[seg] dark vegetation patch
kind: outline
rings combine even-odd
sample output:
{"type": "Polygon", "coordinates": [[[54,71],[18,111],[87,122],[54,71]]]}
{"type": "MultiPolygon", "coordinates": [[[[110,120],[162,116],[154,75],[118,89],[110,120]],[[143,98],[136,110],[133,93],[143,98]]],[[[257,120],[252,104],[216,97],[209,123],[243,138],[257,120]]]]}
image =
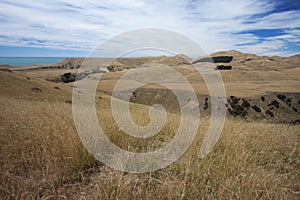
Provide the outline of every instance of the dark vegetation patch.
{"type": "Polygon", "coordinates": [[[292,120],[291,122],[292,124],[296,125],[300,124],[300,119],[296,119],[298,120],[292,120]]]}
{"type": "Polygon", "coordinates": [[[236,117],[237,116],[246,117],[246,116],[248,113],[246,109],[240,105],[235,105],[231,107],[233,108],[229,110],[230,114],[236,117]]]}
{"type": "Polygon", "coordinates": [[[133,92],[133,97],[137,97],[137,92],[133,92]]]}
{"type": "Polygon", "coordinates": [[[267,96],[262,96],[246,98],[240,98],[235,96],[231,96],[227,99],[228,103],[227,107],[228,113],[235,117],[245,117],[243,118],[253,117],[258,118],[256,117],[268,118],[271,120],[273,117],[272,121],[291,123],[299,123],[292,121],[297,119],[299,111],[298,104],[300,104],[299,97],[300,99],[300,95],[296,94],[286,94],[280,93],[282,94],[275,94],[275,96],[271,94],[267,96]],[[287,109],[285,105],[290,106],[291,109],[287,109]]]}
{"type": "Polygon", "coordinates": [[[251,108],[257,112],[261,112],[261,110],[257,105],[253,105],[255,106],[251,106],[253,107],[251,108]]]}
{"type": "Polygon", "coordinates": [[[285,95],[279,94],[277,96],[278,100],[279,99],[283,102],[290,107],[292,106],[292,101],[291,97],[289,98],[288,99],[285,95]]]}
{"type": "Polygon", "coordinates": [[[217,57],[212,57],[213,62],[216,63],[228,63],[232,61],[233,57],[234,56],[215,56],[217,57]]]}
{"type": "Polygon", "coordinates": [[[205,62],[220,63],[228,63],[232,61],[233,57],[234,56],[214,56],[216,57],[207,58],[203,58],[198,60],[194,62],[193,63],[193,64],[201,62],[205,62]]]}
{"type": "Polygon", "coordinates": [[[291,102],[292,102],[291,98],[287,98],[286,100],[286,104],[290,107],[292,106],[291,102]]]}
{"type": "Polygon", "coordinates": [[[70,73],[70,72],[68,73],[63,73],[65,74],[61,75],[61,79],[64,83],[73,82],[75,81],[76,77],[76,76],[70,73]]]}
{"type": "Polygon", "coordinates": [[[266,115],[271,116],[269,117],[274,117],[274,113],[269,110],[267,110],[266,113],[266,115]]]}
{"type": "Polygon", "coordinates": [[[282,101],[284,101],[286,98],[286,96],[281,94],[278,94],[277,97],[279,99],[282,101]]]}
{"type": "Polygon", "coordinates": [[[280,106],[279,102],[277,100],[273,100],[269,105],[268,103],[269,108],[271,106],[273,106],[277,108],[281,107],[280,106]]]}
{"type": "Polygon", "coordinates": [[[203,109],[206,110],[208,109],[208,98],[206,96],[203,109]]]}
{"type": "Polygon", "coordinates": [[[243,101],[241,105],[239,104],[240,98],[234,96],[230,96],[228,103],[230,104],[231,108],[228,108],[229,113],[233,116],[235,117],[237,116],[246,117],[248,115],[248,111],[246,110],[250,107],[250,103],[247,100],[243,99],[243,101]]]}
{"type": "Polygon", "coordinates": [[[250,104],[247,100],[243,99],[242,107],[249,108],[250,106],[250,104]]]}
{"type": "Polygon", "coordinates": [[[234,96],[230,96],[231,102],[231,104],[237,104],[240,100],[240,98],[234,96]]]}
{"type": "Polygon", "coordinates": [[[232,68],[232,66],[222,65],[217,66],[215,69],[218,70],[231,70],[232,68]]]}

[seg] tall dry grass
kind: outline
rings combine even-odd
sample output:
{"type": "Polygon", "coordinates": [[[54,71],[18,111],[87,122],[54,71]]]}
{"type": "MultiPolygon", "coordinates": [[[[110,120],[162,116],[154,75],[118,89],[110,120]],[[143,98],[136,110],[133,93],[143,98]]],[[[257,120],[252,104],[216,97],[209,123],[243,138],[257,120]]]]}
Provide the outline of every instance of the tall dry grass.
{"type": "MultiPolygon", "coordinates": [[[[119,172],[105,167],[100,168],[101,172],[93,176],[91,183],[75,195],[79,196],[100,199],[298,199],[300,193],[299,182],[300,153],[299,142],[300,141],[299,126],[279,124],[269,124],[257,122],[246,122],[242,120],[231,118],[227,119],[221,138],[211,153],[203,159],[199,159],[198,154],[202,140],[209,124],[209,118],[207,117],[201,120],[199,132],[194,142],[187,152],[177,161],[168,167],[155,172],[140,174],[131,174],[119,172]]],[[[120,137],[124,133],[119,133],[117,127],[113,126],[114,122],[109,112],[102,112],[100,118],[104,116],[107,126],[103,126],[105,132],[112,135],[110,139],[124,148],[129,145],[137,148],[128,150],[142,152],[149,150],[155,150],[158,146],[152,147],[151,144],[158,144],[159,148],[172,138],[168,137],[162,139],[159,136],[149,139],[148,143],[128,137],[120,137]]],[[[162,132],[173,132],[172,125],[178,124],[178,116],[172,114],[162,132]]],[[[137,107],[131,114],[137,121],[145,119],[145,112],[137,112],[142,109],[137,107]]]]}
{"type": "MultiPolygon", "coordinates": [[[[186,153],[177,161],[168,167],[157,171],[141,174],[132,174],[119,172],[102,165],[94,160],[83,147],[77,135],[72,118],[71,105],[63,102],[33,101],[1,97],[0,132],[0,153],[1,159],[0,184],[0,198],[5,199],[137,199],[299,199],[299,184],[300,151],[299,146],[299,126],[279,124],[269,124],[257,122],[245,122],[234,118],[227,119],[221,138],[211,153],[203,159],[199,159],[198,154],[202,139],[209,124],[209,118],[202,119],[197,137],[186,153]]],[[[157,149],[164,145],[171,139],[178,124],[178,116],[170,114],[166,125],[161,134],[146,141],[125,136],[114,123],[110,113],[109,102],[105,96],[97,100],[97,106],[100,123],[105,132],[112,141],[125,149],[141,152],[157,149]]],[[[140,124],[147,124],[147,106],[134,105],[132,112],[133,118],[140,124]]]]}
{"type": "Polygon", "coordinates": [[[66,103],[59,102],[33,101],[1,97],[1,117],[0,121],[1,125],[0,134],[0,152],[1,158],[0,163],[1,167],[0,176],[0,197],[4,199],[34,199],[57,194],[57,189],[65,184],[81,180],[81,173],[95,165],[96,161],[87,152],[83,147],[76,133],[72,118],[71,105],[66,103]]]}

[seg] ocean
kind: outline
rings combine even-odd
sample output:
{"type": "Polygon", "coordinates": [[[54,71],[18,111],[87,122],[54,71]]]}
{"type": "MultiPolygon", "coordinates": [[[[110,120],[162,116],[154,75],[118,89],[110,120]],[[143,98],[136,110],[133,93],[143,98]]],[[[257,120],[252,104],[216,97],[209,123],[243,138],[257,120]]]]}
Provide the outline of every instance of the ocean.
{"type": "Polygon", "coordinates": [[[50,64],[54,64],[58,62],[59,62],[65,58],[62,57],[0,57],[0,65],[3,64],[5,64],[13,66],[21,66],[34,65],[43,64],[45,65],[50,64]]]}

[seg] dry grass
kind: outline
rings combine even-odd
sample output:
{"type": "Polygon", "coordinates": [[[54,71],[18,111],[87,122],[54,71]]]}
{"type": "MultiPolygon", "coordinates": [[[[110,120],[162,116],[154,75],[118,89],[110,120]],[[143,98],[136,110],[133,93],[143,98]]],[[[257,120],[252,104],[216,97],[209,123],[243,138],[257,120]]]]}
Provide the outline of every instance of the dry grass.
{"type": "MultiPolygon", "coordinates": [[[[284,68],[276,70],[271,70],[267,71],[262,68],[258,71],[252,71],[242,70],[238,68],[234,68],[233,70],[227,71],[221,71],[222,77],[225,84],[226,92],[228,96],[232,95],[237,96],[249,96],[260,95],[269,92],[280,92],[284,91],[293,92],[298,92],[300,89],[300,83],[299,85],[300,77],[300,68],[286,69],[284,68]]],[[[182,65],[172,66],[179,72],[192,84],[194,89],[198,94],[205,95],[209,94],[205,84],[202,78],[195,71],[191,66],[182,65]]],[[[35,78],[42,78],[42,79],[59,77],[61,75],[66,72],[70,72],[74,73],[77,71],[74,69],[72,70],[42,70],[34,71],[36,70],[18,72],[27,76],[35,78]]],[[[112,72],[103,74],[101,84],[98,89],[110,92],[114,89],[114,86],[121,76],[127,72],[125,71],[121,71],[119,72],[112,72]]],[[[148,74],[143,75],[140,79],[147,79],[148,74]]],[[[157,88],[151,85],[147,88],[157,88]]],[[[69,86],[73,85],[73,83],[68,83],[69,86]]],[[[134,80],[126,80],[129,82],[134,80]]]]}
{"type": "Polygon", "coordinates": [[[2,198],[23,199],[30,199],[44,196],[47,193],[55,193],[58,187],[65,183],[79,178],[80,173],[95,164],[95,160],[90,156],[82,146],[79,139],[75,133],[73,122],[71,116],[71,108],[70,104],[27,101],[26,100],[6,99],[1,96],[1,128],[0,132],[1,154],[1,182],[0,193],[2,198]]]}
{"type": "MultiPolygon", "coordinates": [[[[1,98],[1,177],[0,195],[3,199],[64,198],[76,199],[85,197],[89,199],[218,199],[297,199],[299,195],[299,157],[300,153],[299,144],[299,126],[295,126],[279,124],[248,123],[235,119],[228,119],[221,138],[214,150],[204,159],[200,160],[197,155],[204,134],[209,123],[208,118],[201,120],[201,125],[197,138],[184,156],[167,168],[154,172],[142,174],[131,174],[119,172],[98,164],[95,168],[96,161],[86,153],[77,136],[72,119],[70,104],[62,103],[36,102],[21,100],[1,98]],[[92,167],[94,174],[87,173],[92,167]]],[[[105,121],[103,128],[112,141],[126,149],[129,143],[136,151],[152,150],[164,144],[171,138],[167,133],[173,132],[172,124],[178,123],[175,115],[170,116],[164,130],[164,134],[153,138],[147,142],[127,137],[119,137],[123,134],[118,131],[110,116],[108,103],[100,103],[97,110],[102,113],[99,119],[105,121]]],[[[145,124],[149,121],[145,118],[147,107],[140,105],[136,105],[132,112],[133,117],[141,123],[145,124]]],[[[103,95],[101,101],[107,102],[108,98],[103,95]]]]}
{"type": "Polygon", "coordinates": [[[80,190],[77,190],[76,197],[80,196],[85,198],[96,199],[297,199],[299,195],[299,143],[299,126],[277,125],[258,123],[245,123],[244,121],[232,119],[227,121],[221,139],[215,148],[205,159],[201,160],[197,156],[203,135],[208,125],[208,119],[203,119],[201,124],[200,133],[193,144],[184,156],[167,168],[154,172],[142,174],[131,174],[119,172],[105,167],[99,167],[100,173],[93,175],[90,184],[80,190]]]}
{"type": "MultiPolygon", "coordinates": [[[[197,137],[186,153],[177,161],[168,167],[155,172],[140,174],[132,174],[119,172],[102,165],[89,155],[79,140],[72,118],[71,104],[64,102],[72,97],[69,89],[59,85],[60,91],[52,88],[58,85],[34,80],[27,80],[23,77],[15,77],[7,74],[5,81],[8,85],[1,85],[0,111],[0,199],[290,199],[299,199],[300,191],[300,178],[299,169],[300,165],[299,130],[299,125],[271,124],[257,122],[247,122],[232,118],[227,119],[221,138],[211,153],[203,159],[199,159],[198,154],[202,139],[209,124],[209,118],[202,119],[197,137]],[[43,90],[39,93],[32,92],[31,87],[38,87],[43,90]]],[[[157,149],[168,142],[178,126],[179,116],[172,114],[168,114],[168,120],[161,134],[147,140],[138,139],[127,136],[120,132],[115,124],[111,115],[109,97],[102,94],[97,94],[96,101],[99,120],[106,134],[112,141],[125,149],[140,152],[157,149]]],[[[133,118],[139,124],[147,124],[149,120],[147,113],[148,107],[143,105],[131,104],[133,118]]]]}
{"type": "MultiPolygon", "coordinates": [[[[299,70],[295,69],[288,69],[290,70],[274,71],[247,71],[239,70],[221,71],[222,78],[224,82],[227,96],[233,95],[247,97],[251,96],[260,95],[269,92],[280,92],[284,91],[293,92],[298,92],[300,89],[299,85],[300,77],[299,70]]],[[[202,95],[209,95],[207,87],[201,76],[196,72],[189,67],[179,66],[180,67],[173,67],[184,76],[191,84],[196,93],[202,95]]],[[[119,72],[117,73],[108,73],[104,74],[99,85],[98,89],[109,92],[113,91],[114,87],[116,83],[125,72],[119,72]]],[[[153,84],[145,86],[147,88],[152,88],[156,89],[158,87],[153,84]]],[[[127,80],[122,83],[127,84],[136,81],[132,80],[127,80]]],[[[147,73],[145,75],[138,78],[147,80],[147,73]]],[[[174,83],[174,88],[180,87],[175,84],[174,83]]]]}

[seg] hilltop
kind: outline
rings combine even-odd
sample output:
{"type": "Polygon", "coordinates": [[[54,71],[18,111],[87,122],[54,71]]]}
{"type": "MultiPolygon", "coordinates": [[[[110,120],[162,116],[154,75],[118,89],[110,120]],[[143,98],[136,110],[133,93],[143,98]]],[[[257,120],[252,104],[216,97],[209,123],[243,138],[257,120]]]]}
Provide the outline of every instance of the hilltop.
{"type": "MultiPolygon", "coordinates": [[[[222,51],[211,54],[210,53],[210,58],[219,57],[232,57],[232,60],[228,63],[235,69],[250,71],[248,70],[257,71],[273,71],[296,68],[300,65],[300,54],[288,57],[272,56],[273,57],[263,56],[257,56],[259,55],[245,53],[234,50],[231,50],[227,51],[222,51]]],[[[193,62],[196,62],[200,60],[206,58],[204,57],[200,57],[198,58],[193,60],[193,62]]],[[[218,62],[221,63],[223,62],[218,62]]]]}

